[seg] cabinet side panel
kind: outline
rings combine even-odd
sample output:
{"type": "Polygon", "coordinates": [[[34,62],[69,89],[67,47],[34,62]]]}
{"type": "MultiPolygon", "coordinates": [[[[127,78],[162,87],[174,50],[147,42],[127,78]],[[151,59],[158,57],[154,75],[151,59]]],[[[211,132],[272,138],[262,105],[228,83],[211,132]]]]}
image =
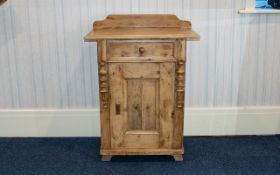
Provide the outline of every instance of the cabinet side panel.
{"type": "Polygon", "coordinates": [[[110,119],[109,112],[110,114],[109,107],[109,94],[108,75],[108,66],[106,62],[106,42],[105,40],[101,40],[99,41],[98,42],[98,59],[99,83],[100,103],[100,112],[101,132],[101,149],[109,149],[110,147],[110,127],[109,122],[110,124],[110,119]]]}

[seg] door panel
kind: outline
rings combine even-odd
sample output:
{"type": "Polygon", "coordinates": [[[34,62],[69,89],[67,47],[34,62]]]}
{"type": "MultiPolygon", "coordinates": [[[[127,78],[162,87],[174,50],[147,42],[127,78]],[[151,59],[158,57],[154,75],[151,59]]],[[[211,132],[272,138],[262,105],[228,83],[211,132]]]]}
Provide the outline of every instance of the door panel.
{"type": "Polygon", "coordinates": [[[160,79],[160,109],[160,142],[161,148],[170,148],[172,147],[173,135],[173,120],[174,116],[175,100],[174,95],[175,89],[174,85],[175,79],[175,66],[174,64],[166,63],[161,63],[160,66],[160,72],[161,70],[160,79]]]}
{"type": "Polygon", "coordinates": [[[109,80],[110,86],[109,84],[110,90],[109,88],[110,94],[110,118],[111,138],[111,147],[114,148],[121,147],[123,140],[124,131],[126,130],[125,126],[125,115],[123,106],[124,104],[124,98],[126,95],[123,90],[124,82],[122,71],[122,66],[119,64],[109,64],[109,80]],[[116,108],[119,106],[119,109],[116,108]]]}
{"type": "Polygon", "coordinates": [[[112,148],[160,148],[158,147],[166,148],[171,147],[173,128],[173,123],[172,118],[174,107],[174,86],[175,82],[174,78],[175,70],[175,63],[109,63],[109,79],[111,96],[110,113],[111,135],[111,144],[112,148]],[[120,109],[117,109],[116,105],[120,105],[120,109]]]}
{"type": "Polygon", "coordinates": [[[158,123],[157,125],[158,119],[157,120],[158,113],[157,109],[158,103],[159,93],[158,89],[159,79],[127,79],[126,81],[127,87],[123,86],[127,91],[127,116],[129,116],[127,119],[128,123],[127,124],[127,129],[128,131],[133,130],[157,130],[158,123]]]}
{"type": "Polygon", "coordinates": [[[142,90],[143,88],[141,79],[133,79],[129,80],[125,80],[127,81],[126,85],[128,85],[125,87],[127,92],[127,101],[127,117],[128,115],[127,122],[127,129],[128,131],[133,130],[141,130],[142,128],[142,105],[141,101],[142,97],[142,90]]]}
{"type": "Polygon", "coordinates": [[[158,119],[159,113],[159,79],[150,79],[152,80],[147,80],[142,82],[142,128],[144,130],[151,130],[158,131],[159,121],[159,117],[158,119]]]}

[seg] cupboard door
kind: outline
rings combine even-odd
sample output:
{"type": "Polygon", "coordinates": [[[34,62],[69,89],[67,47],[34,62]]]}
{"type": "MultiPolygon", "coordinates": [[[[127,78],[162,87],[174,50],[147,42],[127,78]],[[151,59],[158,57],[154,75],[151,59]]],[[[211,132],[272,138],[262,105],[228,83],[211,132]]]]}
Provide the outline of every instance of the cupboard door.
{"type": "Polygon", "coordinates": [[[172,144],[173,134],[174,97],[175,73],[175,63],[171,62],[166,63],[109,63],[109,72],[110,94],[111,99],[110,110],[111,143],[111,148],[171,148],[172,144]]]}

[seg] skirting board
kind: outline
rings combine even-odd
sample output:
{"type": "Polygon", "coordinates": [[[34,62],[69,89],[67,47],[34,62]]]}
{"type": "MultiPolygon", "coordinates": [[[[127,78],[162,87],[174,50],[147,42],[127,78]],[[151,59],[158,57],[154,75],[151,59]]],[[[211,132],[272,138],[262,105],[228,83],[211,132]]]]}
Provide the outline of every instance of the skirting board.
{"type": "MultiPolygon", "coordinates": [[[[100,136],[99,115],[99,111],[96,109],[80,109],[36,110],[14,110],[0,110],[0,137],[91,137],[100,136]]],[[[185,126],[184,135],[189,136],[209,136],[232,135],[269,135],[280,134],[280,106],[272,107],[268,106],[267,107],[219,108],[185,108],[185,126]]]]}

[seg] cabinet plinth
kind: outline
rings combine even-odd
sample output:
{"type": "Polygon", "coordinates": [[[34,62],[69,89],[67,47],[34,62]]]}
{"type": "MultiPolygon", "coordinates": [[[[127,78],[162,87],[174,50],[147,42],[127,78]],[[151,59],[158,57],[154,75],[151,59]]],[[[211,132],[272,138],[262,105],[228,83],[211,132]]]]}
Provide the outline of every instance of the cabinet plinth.
{"type": "Polygon", "coordinates": [[[199,40],[199,35],[192,30],[190,21],[181,21],[174,15],[109,15],[104,21],[96,21],[93,26],[93,30],[85,38],[85,42],[97,41],[99,74],[100,111],[101,125],[101,148],[100,152],[104,161],[110,161],[112,155],[172,155],[176,161],[182,161],[184,152],[183,143],[183,133],[185,90],[186,54],[186,40],[199,40]]]}

